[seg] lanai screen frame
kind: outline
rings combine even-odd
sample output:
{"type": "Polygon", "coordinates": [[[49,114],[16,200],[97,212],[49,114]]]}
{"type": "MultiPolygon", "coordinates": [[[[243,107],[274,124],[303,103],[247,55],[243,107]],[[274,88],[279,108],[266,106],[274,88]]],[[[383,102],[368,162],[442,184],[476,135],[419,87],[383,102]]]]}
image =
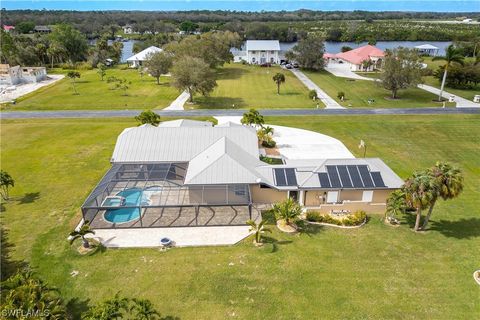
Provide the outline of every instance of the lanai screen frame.
{"type": "MultiPolygon", "coordinates": [[[[142,214],[143,208],[196,208],[197,214],[200,207],[244,207],[248,206],[249,218],[252,219],[252,199],[249,184],[226,184],[204,185],[183,185],[184,179],[188,167],[188,163],[184,162],[159,162],[157,163],[131,163],[113,164],[97,185],[88,196],[81,208],[84,221],[93,221],[98,214],[102,211],[123,208],[138,208],[142,214]],[[153,205],[143,205],[141,204],[133,206],[108,206],[102,205],[106,197],[111,196],[114,189],[121,190],[116,185],[120,183],[126,183],[122,190],[133,188],[139,188],[143,192],[150,187],[149,183],[155,183],[153,182],[168,184],[161,188],[166,190],[189,191],[194,190],[201,191],[202,196],[201,201],[184,203],[153,205]],[[218,190],[225,193],[225,202],[206,202],[204,196],[206,190],[218,190]],[[241,201],[229,201],[229,195],[233,192],[235,200],[240,197],[241,201]],[[139,187],[138,184],[143,185],[139,187]]],[[[134,227],[130,226],[124,227],[114,224],[108,229],[117,228],[160,228],[168,226],[143,226],[141,213],[139,219],[141,227],[134,227]]]]}

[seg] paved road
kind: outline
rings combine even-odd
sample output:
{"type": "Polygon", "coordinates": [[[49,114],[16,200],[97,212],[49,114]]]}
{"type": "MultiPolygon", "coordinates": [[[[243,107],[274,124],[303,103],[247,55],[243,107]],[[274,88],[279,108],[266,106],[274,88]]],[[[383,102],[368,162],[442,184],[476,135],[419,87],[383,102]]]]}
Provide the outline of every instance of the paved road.
{"type": "MultiPolygon", "coordinates": [[[[399,115],[425,115],[448,114],[480,114],[480,108],[444,108],[433,107],[431,108],[418,108],[364,109],[270,109],[258,110],[262,115],[269,116],[294,116],[309,115],[313,116],[320,115],[399,115]]],[[[86,110],[84,111],[22,111],[0,112],[0,118],[5,119],[55,118],[93,118],[116,117],[133,117],[139,114],[142,110],[110,110],[98,111],[86,110]]],[[[203,109],[199,110],[168,111],[160,110],[156,111],[160,116],[183,117],[227,116],[241,116],[248,110],[242,109],[203,109]]]]}
{"type": "Polygon", "coordinates": [[[324,103],[326,108],[329,109],[344,109],[344,107],[343,107],[332,98],[316,84],[302,72],[298,69],[290,69],[291,72],[310,90],[315,90],[320,101],[321,99],[322,103],[324,103]]]}

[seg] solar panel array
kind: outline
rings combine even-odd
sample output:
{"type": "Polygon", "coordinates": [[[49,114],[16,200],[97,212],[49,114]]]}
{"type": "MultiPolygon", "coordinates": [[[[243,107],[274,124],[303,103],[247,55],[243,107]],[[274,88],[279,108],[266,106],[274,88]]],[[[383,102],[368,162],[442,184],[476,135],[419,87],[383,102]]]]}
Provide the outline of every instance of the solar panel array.
{"type": "Polygon", "coordinates": [[[367,165],[333,165],[331,166],[326,166],[326,172],[318,173],[321,188],[385,188],[386,186],[380,172],[370,172],[367,165]]]}
{"type": "Polygon", "coordinates": [[[277,187],[278,186],[297,186],[297,181],[295,173],[295,169],[291,168],[275,168],[274,171],[275,179],[277,187]]]}

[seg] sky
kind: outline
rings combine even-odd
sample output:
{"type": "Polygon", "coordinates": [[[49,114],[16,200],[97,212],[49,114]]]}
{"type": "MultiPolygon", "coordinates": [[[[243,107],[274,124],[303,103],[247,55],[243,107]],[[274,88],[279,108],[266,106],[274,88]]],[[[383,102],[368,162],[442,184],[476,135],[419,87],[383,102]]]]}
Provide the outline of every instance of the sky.
{"type": "Polygon", "coordinates": [[[298,1],[286,0],[266,0],[260,1],[256,0],[217,0],[213,1],[205,0],[96,0],[67,0],[61,1],[39,0],[1,0],[1,7],[8,10],[17,9],[23,9],[78,10],[82,11],[95,10],[134,10],[151,11],[216,10],[257,11],[279,11],[283,10],[290,11],[301,9],[332,11],[336,10],[343,11],[363,10],[372,11],[410,11],[423,12],[427,11],[446,12],[480,12],[480,0],[405,0],[401,1],[395,0],[338,0],[334,1],[320,0],[302,0],[298,1]]]}

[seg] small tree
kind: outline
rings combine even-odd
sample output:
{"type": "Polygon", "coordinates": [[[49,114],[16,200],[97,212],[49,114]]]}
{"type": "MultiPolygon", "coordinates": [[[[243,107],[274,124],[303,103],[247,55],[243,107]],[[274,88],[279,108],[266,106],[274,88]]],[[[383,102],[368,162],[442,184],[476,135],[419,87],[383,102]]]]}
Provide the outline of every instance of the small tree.
{"type": "Polygon", "coordinates": [[[14,187],[15,183],[14,179],[9,175],[6,171],[0,170],[0,192],[2,197],[6,202],[9,198],[9,189],[10,187],[14,187]]]}
{"type": "Polygon", "coordinates": [[[131,83],[131,81],[129,81],[125,78],[121,79],[118,79],[116,86],[116,87],[124,91],[123,95],[125,96],[129,95],[127,93],[127,91],[130,87],[131,83]]]}
{"type": "Polygon", "coordinates": [[[386,210],[385,217],[390,220],[400,213],[404,212],[406,209],[406,204],[405,193],[401,190],[397,190],[393,192],[392,192],[387,199],[386,204],[386,210]]]}
{"type": "Polygon", "coordinates": [[[78,78],[80,78],[80,73],[76,71],[70,71],[67,73],[67,77],[71,79],[72,86],[75,94],[78,95],[78,93],[76,89],[76,83],[75,79],[78,78]]]}
{"type": "Polygon", "coordinates": [[[88,240],[84,237],[88,234],[95,234],[95,233],[91,228],[88,220],[87,219],[79,230],[75,230],[70,233],[70,238],[71,236],[70,242],[71,244],[77,239],[81,238],[83,245],[84,248],[89,248],[90,246],[88,240]]]}
{"type": "Polygon", "coordinates": [[[281,73],[278,73],[274,75],[272,79],[277,85],[277,94],[280,94],[280,85],[283,83],[285,83],[285,75],[281,73]]]}
{"type": "Polygon", "coordinates": [[[156,113],[151,110],[147,110],[142,112],[139,115],[135,117],[135,120],[139,121],[141,125],[142,124],[149,124],[157,127],[160,122],[160,116],[156,113]]]}
{"type": "Polygon", "coordinates": [[[263,117],[257,110],[252,108],[248,112],[244,113],[242,119],[241,118],[241,123],[245,125],[252,125],[256,126],[263,127],[264,122],[264,118],[263,117]]]}
{"type": "Polygon", "coordinates": [[[312,89],[313,90],[310,90],[308,95],[311,100],[316,100],[318,99],[318,95],[316,90],[312,89]]]}
{"type": "Polygon", "coordinates": [[[273,211],[277,220],[284,220],[285,224],[289,225],[301,214],[302,210],[299,204],[291,198],[289,198],[281,202],[273,205],[273,211]]]}
{"type": "Polygon", "coordinates": [[[293,48],[286,53],[286,58],[298,62],[300,66],[307,69],[318,70],[323,70],[325,63],[325,59],[324,61],[323,56],[325,49],[324,44],[324,40],[322,36],[314,34],[308,34],[306,38],[301,39],[293,48]]]}
{"type": "Polygon", "coordinates": [[[97,66],[98,69],[97,72],[101,78],[101,81],[103,81],[106,74],[107,66],[105,64],[101,63],[100,62],[97,66]]]}
{"type": "Polygon", "coordinates": [[[265,232],[270,232],[272,231],[264,226],[266,224],[266,220],[262,220],[261,222],[257,224],[254,220],[249,220],[245,223],[250,226],[249,232],[254,232],[255,238],[255,242],[258,244],[262,243],[262,234],[267,233],[265,232]]]}
{"type": "Polygon", "coordinates": [[[341,100],[341,101],[345,100],[345,93],[343,91],[339,91],[337,94],[337,98],[341,100]]]}
{"type": "Polygon", "coordinates": [[[385,58],[383,71],[380,75],[381,81],[377,82],[386,89],[391,91],[393,99],[397,99],[399,90],[417,86],[421,82],[422,78],[421,71],[422,73],[422,68],[419,57],[416,51],[404,48],[398,48],[400,49],[388,50],[387,49],[385,58]]]}
{"type": "Polygon", "coordinates": [[[195,93],[200,93],[206,97],[216,86],[215,76],[213,72],[205,61],[199,58],[189,57],[186,56],[174,62],[171,72],[173,80],[173,86],[181,90],[186,90],[188,93],[190,98],[190,102],[193,103],[193,97],[195,93]]]}
{"type": "Polygon", "coordinates": [[[147,62],[146,60],[145,65],[150,75],[157,79],[157,84],[160,84],[160,76],[163,74],[167,74],[172,66],[172,57],[169,53],[163,52],[158,52],[151,54],[147,57],[147,62]]]}

